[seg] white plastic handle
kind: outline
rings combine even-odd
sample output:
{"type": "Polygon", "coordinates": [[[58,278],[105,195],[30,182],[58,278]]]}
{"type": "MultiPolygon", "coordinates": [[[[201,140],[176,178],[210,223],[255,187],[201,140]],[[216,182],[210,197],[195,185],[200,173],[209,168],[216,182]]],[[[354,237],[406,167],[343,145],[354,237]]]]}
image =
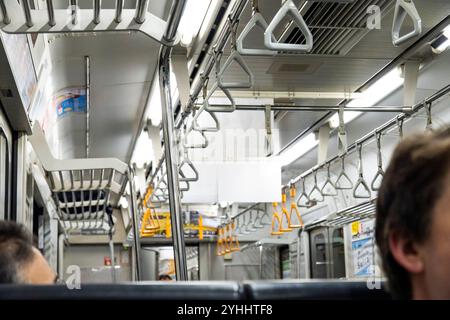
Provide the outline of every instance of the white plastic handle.
{"type": "Polygon", "coordinates": [[[236,109],[236,105],[234,100],[229,91],[229,90],[224,87],[222,87],[217,83],[215,83],[212,88],[210,92],[206,98],[204,102],[204,107],[206,111],[211,112],[234,112],[236,109]],[[229,106],[212,106],[209,104],[209,100],[214,92],[218,89],[219,88],[223,91],[230,102],[232,104],[229,106]]]}
{"type": "Polygon", "coordinates": [[[306,23],[295,5],[292,0],[287,0],[280,9],[275,16],[265,31],[264,36],[265,46],[271,50],[280,51],[309,52],[313,49],[313,36],[306,23]],[[303,34],[305,36],[306,42],[305,44],[297,44],[279,43],[273,41],[274,31],[278,24],[288,15],[291,17],[298,26],[300,30],[303,34]]]}
{"type": "Polygon", "coordinates": [[[198,171],[197,170],[191,161],[187,158],[185,158],[181,163],[179,166],[179,172],[181,176],[179,179],[180,182],[194,182],[198,181],[199,177],[198,171]],[[185,175],[185,171],[183,169],[184,166],[188,166],[191,170],[193,172],[193,176],[192,177],[188,177],[185,175]]]}
{"type": "Polygon", "coordinates": [[[224,64],[220,70],[217,79],[219,87],[228,89],[232,88],[241,89],[247,89],[253,87],[254,81],[254,76],[252,72],[241,55],[237,51],[233,51],[224,64]],[[248,76],[248,82],[223,82],[223,75],[232,63],[234,60],[238,63],[248,76]]]}
{"type": "Polygon", "coordinates": [[[210,112],[206,111],[204,107],[198,111],[194,117],[193,122],[193,130],[197,131],[210,132],[218,132],[220,129],[220,124],[215,114],[210,112]],[[199,117],[204,111],[208,113],[213,120],[215,124],[215,127],[200,127],[198,123],[198,119],[199,117]]]}
{"type": "MultiPolygon", "coordinates": [[[[250,49],[244,48],[243,44],[244,40],[253,28],[257,26],[264,31],[268,28],[268,23],[260,13],[256,12],[252,17],[239,36],[236,42],[237,50],[241,55],[258,56],[273,56],[277,54],[276,51],[264,49],[250,49]]],[[[276,42],[276,39],[272,34],[272,41],[276,42]]]]}
{"type": "Polygon", "coordinates": [[[422,33],[422,20],[412,0],[397,0],[394,15],[393,27],[392,32],[392,37],[394,46],[399,46],[411,39],[418,36],[422,33]],[[405,19],[408,14],[411,18],[414,25],[414,29],[410,32],[402,36],[400,34],[401,28],[405,19]]]}

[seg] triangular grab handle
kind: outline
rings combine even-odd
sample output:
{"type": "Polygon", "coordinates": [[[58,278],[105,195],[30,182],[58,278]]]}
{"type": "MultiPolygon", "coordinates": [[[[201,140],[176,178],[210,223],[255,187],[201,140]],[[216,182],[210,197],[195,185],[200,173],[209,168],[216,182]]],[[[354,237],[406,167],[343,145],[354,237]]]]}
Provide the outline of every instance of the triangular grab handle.
{"type": "MultiPolygon", "coordinates": [[[[237,40],[236,47],[237,45],[237,50],[241,55],[254,56],[273,56],[277,54],[277,52],[272,50],[262,49],[252,49],[244,48],[243,44],[244,40],[248,35],[252,29],[256,27],[256,26],[260,28],[264,31],[268,28],[268,24],[260,12],[256,12],[252,17],[243,30],[239,36],[237,40]]],[[[276,43],[276,39],[274,35],[272,35],[272,41],[276,43]]]]}
{"type": "Polygon", "coordinates": [[[193,130],[197,131],[206,132],[218,132],[220,129],[220,124],[215,114],[205,110],[204,108],[201,108],[196,114],[194,117],[193,122],[193,130]],[[214,127],[203,127],[199,126],[198,121],[199,116],[203,112],[206,111],[214,121],[215,125],[214,127]]]}
{"type": "Polygon", "coordinates": [[[236,109],[236,105],[234,100],[230,92],[227,88],[223,87],[222,87],[217,83],[216,82],[204,102],[204,107],[206,111],[211,112],[234,112],[236,109]],[[229,106],[212,106],[209,104],[209,100],[214,92],[219,88],[222,90],[230,102],[232,104],[229,106]]]}
{"type": "Polygon", "coordinates": [[[280,51],[310,52],[313,47],[313,36],[311,32],[303,18],[299,12],[297,7],[292,0],[287,0],[282,6],[268,26],[264,34],[265,46],[271,50],[280,51]],[[278,25],[287,15],[291,16],[294,21],[298,26],[303,35],[305,36],[306,42],[305,44],[294,44],[274,42],[273,40],[274,31],[278,25]]]}
{"type": "Polygon", "coordinates": [[[220,88],[233,89],[247,89],[253,87],[254,83],[254,76],[252,72],[243,58],[237,51],[233,51],[224,64],[220,70],[217,78],[218,84],[220,88]],[[223,82],[223,75],[233,62],[236,61],[247,75],[249,80],[246,82],[223,82]]]}
{"type": "Polygon", "coordinates": [[[397,0],[395,8],[393,25],[392,32],[392,39],[394,46],[399,46],[411,39],[418,36],[422,33],[422,20],[412,0],[397,0]],[[400,37],[400,32],[405,19],[408,14],[411,18],[414,25],[414,29],[410,32],[400,37]]]}

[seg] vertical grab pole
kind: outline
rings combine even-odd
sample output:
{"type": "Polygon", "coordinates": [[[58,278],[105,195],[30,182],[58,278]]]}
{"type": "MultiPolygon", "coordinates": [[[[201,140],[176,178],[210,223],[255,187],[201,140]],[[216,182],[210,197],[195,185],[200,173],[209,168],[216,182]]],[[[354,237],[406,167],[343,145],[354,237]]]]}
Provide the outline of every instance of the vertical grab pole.
{"type": "MultiPolygon", "coordinates": [[[[173,109],[170,88],[170,59],[172,51],[171,47],[162,46],[159,59],[159,77],[161,94],[162,116],[164,147],[167,176],[167,182],[169,194],[169,202],[171,217],[171,223],[174,252],[176,275],[178,281],[187,281],[188,279],[186,256],[183,227],[181,202],[179,186],[178,167],[174,122],[173,109]]],[[[168,20],[168,25],[164,39],[168,43],[172,42],[176,34],[181,17],[185,6],[186,0],[174,0],[168,20]]]]}
{"type": "Polygon", "coordinates": [[[24,13],[26,21],[26,25],[30,28],[34,26],[31,15],[31,11],[30,7],[29,0],[23,0],[22,3],[24,13]]]}
{"type": "Polygon", "coordinates": [[[116,0],[116,8],[115,21],[116,23],[120,23],[122,20],[123,4],[123,0],[116,0]]]}
{"type": "Polygon", "coordinates": [[[134,184],[134,175],[133,171],[131,167],[129,167],[127,175],[129,185],[130,183],[131,211],[132,219],[131,219],[133,231],[134,249],[135,253],[136,271],[136,281],[139,281],[141,278],[141,269],[140,248],[141,250],[139,235],[139,231],[138,214],[136,206],[136,200],[137,202],[134,184]]]}
{"type": "Polygon", "coordinates": [[[49,20],[48,25],[52,27],[56,25],[54,9],[53,2],[53,0],[48,0],[46,1],[47,5],[48,17],[49,20]]]}
{"type": "Polygon", "coordinates": [[[100,18],[101,4],[101,0],[95,0],[94,3],[94,17],[93,21],[95,24],[99,24],[100,22],[100,18]]]}
{"type": "Polygon", "coordinates": [[[0,7],[3,17],[3,23],[6,24],[6,25],[11,23],[11,21],[9,17],[7,9],[5,5],[4,0],[0,0],[0,7]]]}

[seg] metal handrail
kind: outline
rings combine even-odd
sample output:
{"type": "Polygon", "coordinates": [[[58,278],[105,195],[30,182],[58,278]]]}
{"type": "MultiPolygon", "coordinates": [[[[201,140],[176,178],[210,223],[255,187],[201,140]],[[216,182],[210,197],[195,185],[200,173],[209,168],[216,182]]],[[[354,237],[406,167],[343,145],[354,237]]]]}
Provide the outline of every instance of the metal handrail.
{"type": "MultiPolygon", "coordinates": [[[[328,162],[332,163],[352,153],[357,147],[360,144],[368,143],[373,140],[374,133],[377,131],[384,132],[396,126],[398,127],[401,134],[404,133],[402,129],[405,121],[410,120],[412,116],[424,108],[426,103],[432,103],[437,100],[441,98],[450,92],[450,83],[444,87],[422,101],[418,103],[411,108],[411,112],[398,115],[372,131],[362,137],[349,146],[348,147],[346,153],[340,155],[336,155],[329,159],[328,159],[326,163],[328,162]]],[[[323,165],[316,165],[298,176],[290,181],[288,185],[282,186],[282,188],[288,187],[291,184],[296,184],[301,181],[315,171],[323,167],[323,165]]]]}

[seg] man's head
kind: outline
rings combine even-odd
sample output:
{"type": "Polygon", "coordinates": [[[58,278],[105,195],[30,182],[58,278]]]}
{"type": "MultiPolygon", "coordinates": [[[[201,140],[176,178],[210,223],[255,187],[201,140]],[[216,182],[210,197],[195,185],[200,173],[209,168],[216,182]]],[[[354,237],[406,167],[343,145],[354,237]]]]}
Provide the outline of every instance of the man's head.
{"type": "Polygon", "coordinates": [[[172,281],[172,278],[167,274],[163,274],[159,276],[159,280],[162,281],[172,281]]]}
{"type": "Polygon", "coordinates": [[[446,129],[437,132],[411,136],[403,140],[396,149],[385,175],[378,195],[376,225],[376,241],[381,253],[384,270],[388,277],[390,290],[395,298],[436,299],[450,299],[450,145],[450,130],[446,129]]]}
{"type": "Polygon", "coordinates": [[[33,246],[32,235],[22,226],[12,222],[4,221],[0,221],[0,283],[48,284],[54,283],[56,276],[40,252],[33,246]]]}

